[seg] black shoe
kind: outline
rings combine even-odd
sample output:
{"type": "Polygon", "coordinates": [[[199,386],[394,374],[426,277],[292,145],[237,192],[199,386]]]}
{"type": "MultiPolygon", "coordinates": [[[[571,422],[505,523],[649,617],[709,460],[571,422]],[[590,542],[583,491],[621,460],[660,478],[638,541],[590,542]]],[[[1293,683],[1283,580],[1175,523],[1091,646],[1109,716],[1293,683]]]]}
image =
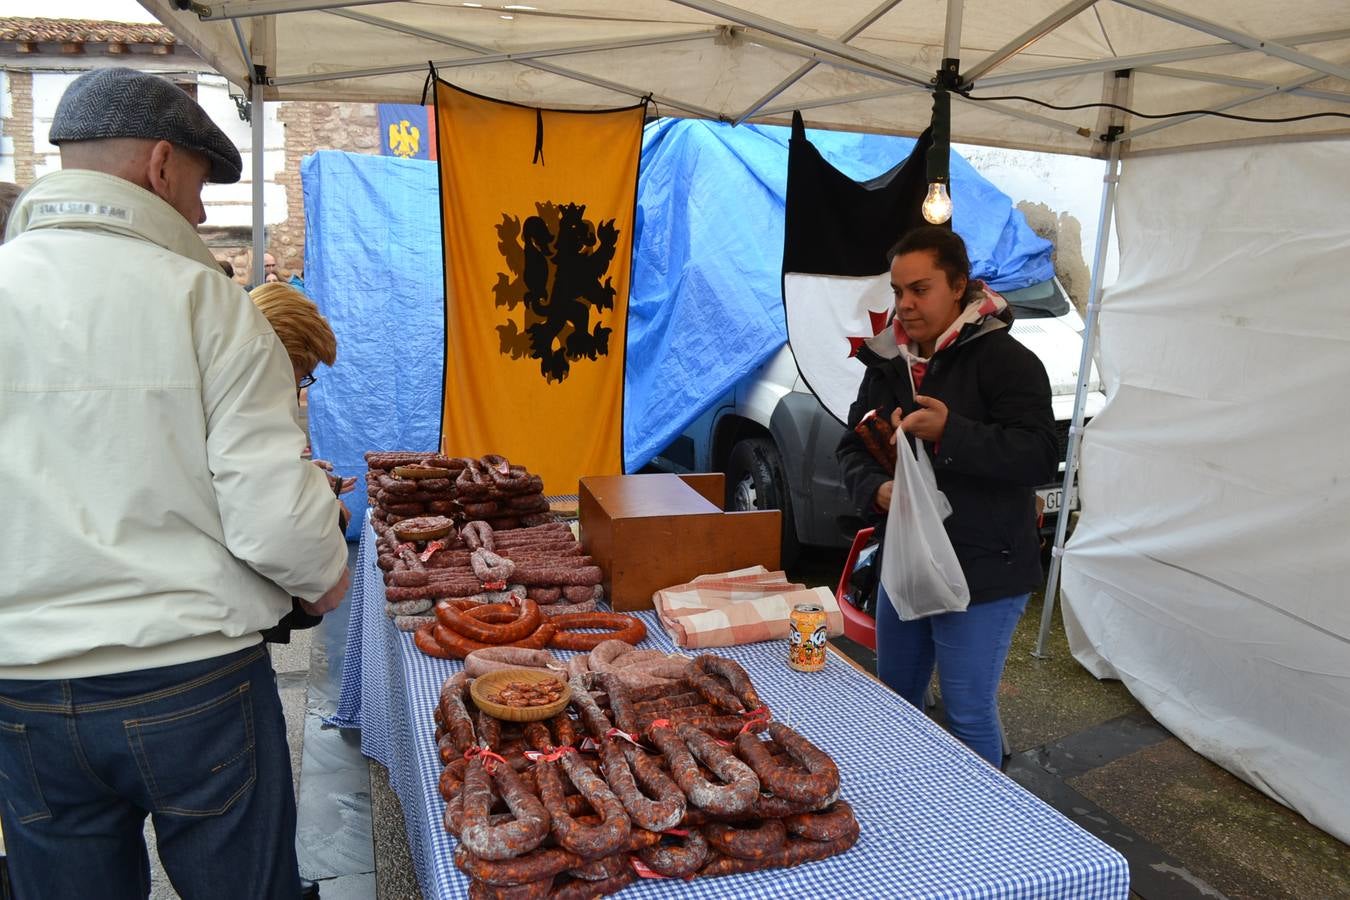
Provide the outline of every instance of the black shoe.
{"type": "Polygon", "coordinates": [[[301,890],[301,900],[319,900],[320,896],[320,890],[319,883],[315,881],[311,881],[307,879],[301,878],[300,882],[301,890]]]}

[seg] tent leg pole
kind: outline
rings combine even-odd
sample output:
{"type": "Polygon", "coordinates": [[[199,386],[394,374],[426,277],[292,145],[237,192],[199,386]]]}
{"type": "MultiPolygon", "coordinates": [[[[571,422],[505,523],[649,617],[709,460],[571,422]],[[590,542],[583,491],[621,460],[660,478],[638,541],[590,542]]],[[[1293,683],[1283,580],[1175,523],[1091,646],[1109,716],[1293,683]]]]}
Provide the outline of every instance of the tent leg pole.
{"type": "Polygon", "coordinates": [[[255,77],[251,86],[252,186],[252,246],[251,285],[261,285],[264,280],[265,227],[264,189],[265,185],[264,164],[264,106],[262,81],[255,77]]]}
{"type": "Polygon", "coordinates": [[[1046,644],[1053,619],[1069,517],[1076,494],[1076,472],[1085,414],[1084,409],[1093,362],[1093,354],[1102,293],[1102,277],[1109,240],[1119,174],[1119,141],[1112,141],[1105,173],[1087,310],[1073,412],[1066,455],[1061,508],[1057,520],[1038,639],[1034,652],[1036,658],[1047,658],[1046,644]]]}

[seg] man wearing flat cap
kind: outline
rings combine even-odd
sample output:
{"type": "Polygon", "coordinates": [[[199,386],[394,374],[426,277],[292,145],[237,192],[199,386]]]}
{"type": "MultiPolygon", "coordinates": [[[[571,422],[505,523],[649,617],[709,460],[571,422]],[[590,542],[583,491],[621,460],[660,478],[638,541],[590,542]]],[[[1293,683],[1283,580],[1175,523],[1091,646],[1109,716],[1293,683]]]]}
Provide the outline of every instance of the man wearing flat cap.
{"type": "Polygon", "coordinates": [[[238,285],[225,276],[195,230],[205,218],[201,195],[205,182],[237,182],[242,164],[236,148],[187,94],[159,77],[116,67],[83,74],[64,93],[50,131],[64,168],[33,183],[13,210],[0,256],[0,484],[10,528],[8,546],[0,556],[0,815],[16,895],[25,898],[146,898],[150,885],[142,829],[147,812],[153,817],[160,857],[174,886],[183,897],[291,898],[299,897],[292,776],[275,676],[259,634],[289,611],[293,594],[317,614],[336,607],[348,583],[346,546],[335,526],[338,504],[321,470],[300,459],[306,440],[293,418],[294,378],[286,354],[271,328],[238,285]]]}

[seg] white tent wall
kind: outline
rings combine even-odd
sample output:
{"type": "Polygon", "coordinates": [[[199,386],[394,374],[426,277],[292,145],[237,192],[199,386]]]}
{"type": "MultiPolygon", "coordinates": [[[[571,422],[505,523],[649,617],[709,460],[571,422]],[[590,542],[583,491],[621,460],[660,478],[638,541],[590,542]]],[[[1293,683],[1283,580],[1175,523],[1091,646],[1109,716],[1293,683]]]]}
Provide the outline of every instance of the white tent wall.
{"type": "Polygon", "coordinates": [[[1116,203],[1121,277],[1102,302],[1100,360],[1109,403],[1085,431],[1080,481],[1084,512],[1063,559],[1064,614],[1071,650],[1098,677],[1120,678],[1159,721],[1193,747],[1343,840],[1350,840],[1350,589],[1345,580],[1350,538],[1350,318],[1350,180],[1350,142],[1316,142],[1194,152],[1126,161],[1116,203]]]}

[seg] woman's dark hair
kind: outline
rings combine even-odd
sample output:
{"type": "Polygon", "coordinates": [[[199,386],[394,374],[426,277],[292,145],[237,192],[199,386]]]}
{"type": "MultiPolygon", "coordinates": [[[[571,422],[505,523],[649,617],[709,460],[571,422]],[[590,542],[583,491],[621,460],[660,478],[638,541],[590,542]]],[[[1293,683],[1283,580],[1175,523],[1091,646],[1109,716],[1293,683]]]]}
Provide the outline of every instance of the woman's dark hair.
{"type": "Polygon", "coordinates": [[[965,244],[962,238],[949,228],[935,225],[925,225],[913,229],[904,235],[889,251],[887,257],[888,262],[893,262],[898,256],[915,252],[932,251],[938,268],[946,273],[949,286],[954,287],[957,280],[963,277],[970,286],[970,264],[965,244]]]}

